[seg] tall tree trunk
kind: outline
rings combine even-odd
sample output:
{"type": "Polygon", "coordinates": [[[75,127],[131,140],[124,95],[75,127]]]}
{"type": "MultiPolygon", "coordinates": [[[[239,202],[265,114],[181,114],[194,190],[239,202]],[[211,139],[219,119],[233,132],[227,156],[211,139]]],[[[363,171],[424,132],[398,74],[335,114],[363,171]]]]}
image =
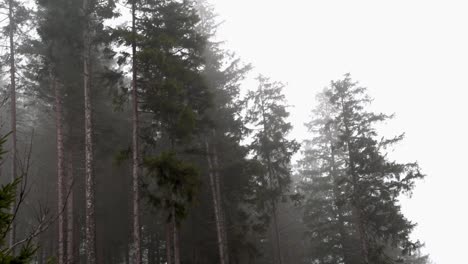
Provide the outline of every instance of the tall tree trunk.
{"type": "Polygon", "coordinates": [[[58,217],[58,264],[63,264],[64,262],[65,245],[64,222],[65,218],[63,213],[64,205],[64,192],[63,194],[64,186],[65,173],[64,166],[64,145],[63,122],[63,110],[62,106],[61,85],[55,77],[51,73],[50,75],[55,94],[55,105],[56,127],[56,140],[57,162],[57,197],[58,205],[57,209],[58,217]]]}
{"type": "MultiPolygon", "coordinates": [[[[222,243],[224,251],[224,264],[228,264],[230,260],[229,257],[228,238],[227,233],[227,224],[223,203],[223,197],[221,194],[221,178],[219,174],[220,168],[218,160],[218,154],[216,146],[213,146],[213,158],[214,172],[214,176],[218,201],[219,210],[220,216],[220,223],[222,238],[223,239],[222,243]]],[[[216,138],[216,130],[213,129],[212,134],[213,132],[213,138],[216,138]]]]}
{"type": "Polygon", "coordinates": [[[219,250],[220,264],[228,264],[224,261],[227,259],[225,255],[225,250],[223,237],[222,218],[220,210],[220,205],[219,192],[217,189],[219,182],[218,180],[218,185],[215,179],[215,171],[218,168],[214,168],[214,164],[213,160],[214,153],[212,153],[211,149],[214,149],[214,147],[210,148],[208,141],[208,139],[205,139],[205,145],[207,161],[209,172],[210,187],[212,195],[213,203],[215,218],[215,222],[217,234],[218,250],[219,250]]]}
{"type": "Polygon", "coordinates": [[[139,120],[138,115],[137,78],[136,59],[136,25],[135,27],[136,19],[136,0],[132,0],[132,87],[133,110],[132,117],[132,146],[133,144],[132,152],[133,172],[132,170],[133,192],[133,242],[134,264],[141,264],[141,243],[139,207],[139,161],[138,124],[139,120]]]}
{"type": "MultiPolygon", "coordinates": [[[[9,31],[10,53],[9,63],[10,65],[10,88],[11,122],[11,137],[12,141],[11,148],[12,161],[11,168],[11,181],[15,180],[17,176],[17,140],[16,117],[16,77],[15,56],[14,33],[15,25],[13,15],[13,1],[9,0],[8,14],[9,22],[9,31]]],[[[9,244],[11,246],[15,243],[16,237],[16,227],[15,223],[12,223],[10,235],[10,239],[9,244]]],[[[14,212],[15,208],[17,205],[16,197],[10,212],[14,212]]]]}
{"type": "Polygon", "coordinates": [[[166,263],[168,264],[172,264],[172,251],[171,249],[173,245],[172,240],[172,224],[171,222],[167,222],[166,225],[166,242],[165,246],[166,250],[166,263]]]}
{"type": "Polygon", "coordinates": [[[95,216],[95,182],[93,172],[93,142],[92,138],[93,134],[92,119],[92,113],[90,87],[90,64],[90,47],[91,43],[89,30],[90,26],[90,22],[88,1],[84,0],[83,5],[84,17],[86,21],[86,25],[83,32],[83,42],[84,47],[83,54],[83,77],[85,112],[85,198],[86,202],[85,215],[86,230],[85,232],[86,256],[87,264],[96,264],[96,251],[95,216]]]}
{"type": "Polygon", "coordinates": [[[180,249],[178,229],[177,223],[175,215],[175,209],[173,206],[172,211],[173,216],[172,218],[172,222],[173,240],[174,258],[174,264],[180,264],[180,249]]]}
{"type": "MultiPolygon", "coordinates": [[[[67,212],[67,247],[66,264],[74,264],[74,220],[73,213],[74,209],[73,200],[74,202],[73,195],[74,195],[73,188],[74,183],[73,168],[73,154],[72,150],[73,148],[70,143],[68,157],[68,194],[67,192],[68,197],[66,210],[67,212]]],[[[71,132],[70,135],[71,138],[71,132]]]]}

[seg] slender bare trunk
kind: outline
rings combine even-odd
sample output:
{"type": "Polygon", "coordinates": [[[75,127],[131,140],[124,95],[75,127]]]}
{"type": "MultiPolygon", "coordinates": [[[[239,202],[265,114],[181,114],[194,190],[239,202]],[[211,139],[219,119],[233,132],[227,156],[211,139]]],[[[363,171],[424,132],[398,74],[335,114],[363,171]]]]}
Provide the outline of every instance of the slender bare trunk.
{"type": "Polygon", "coordinates": [[[136,0],[132,0],[132,5],[132,87],[132,97],[133,101],[132,139],[133,151],[132,155],[133,169],[132,173],[133,189],[133,242],[134,264],[141,264],[141,243],[139,207],[139,156],[138,127],[138,108],[137,85],[136,53],[136,29],[135,24],[136,0]]]}
{"type": "Polygon", "coordinates": [[[67,247],[66,264],[73,264],[74,262],[74,221],[73,213],[74,209],[73,200],[74,202],[73,195],[74,195],[73,190],[73,183],[74,179],[73,172],[73,157],[72,146],[70,146],[68,157],[68,197],[66,210],[67,212],[67,247]]]}
{"type": "Polygon", "coordinates": [[[166,223],[166,246],[165,244],[166,250],[166,263],[168,264],[172,264],[172,251],[171,249],[173,244],[172,241],[172,224],[173,223],[170,222],[166,223]]]}
{"type": "Polygon", "coordinates": [[[64,186],[65,171],[64,168],[64,145],[63,122],[63,111],[62,104],[61,85],[52,73],[50,75],[50,79],[52,83],[55,94],[55,106],[56,128],[56,140],[57,162],[57,197],[58,205],[57,209],[58,215],[58,264],[64,264],[64,255],[65,251],[64,244],[65,246],[64,222],[65,218],[63,213],[64,203],[64,192],[63,194],[64,186]]]}
{"type": "Polygon", "coordinates": [[[173,240],[174,258],[174,264],[180,264],[180,250],[178,228],[176,219],[175,214],[175,209],[173,206],[172,211],[173,216],[172,218],[172,222],[173,240]]]}
{"type": "MultiPolygon", "coordinates": [[[[214,176],[216,187],[216,191],[218,199],[218,203],[220,216],[220,224],[222,237],[223,241],[224,257],[224,263],[227,264],[230,262],[229,256],[228,238],[227,233],[227,223],[223,203],[223,197],[221,194],[221,178],[219,174],[220,167],[218,160],[218,154],[216,146],[213,146],[213,158],[214,172],[214,176]]],[[[216,137],[216,132],[217,131],[213,130],[213,137],[216,137]]]]}
{"type": "Polygon", "coordinates": [[[85,216],[86,229],[85,233],[86,255],[87,264],[96,264],[96,250],[95,219],[95,182],[93,172],[93,143],[92,136],[93,132],[92,121],[92,113],[90,89],[90,39],[89,29],[90,23],[88,1],[84,0],[83,3],[84,17],[86,21],[86,25],[83,32],[84,51],[83,52],[83,75],[84,77],[83,82],[84,90],[85,112],[85,197],[86,203],[85,216]]]}
{"type": "MultiPolygon", "coordinates": [[[[219,250],[220,264],[226,264],[225,260],[227,259],[225,255],[225,250],[223,238],[222,218],[220,210],[220,201],[218,196],[220,192],[217,189],[220,181],[216,181],[215,177],[215,172],[214,163],[214,154],[211,150],[209,146],[208,139],[206,139],[205,142],[206,153],[209,172],[210,187],[212,195],[213,203],[215,218],[215,222],[217,234],[218,250],[219,250]]],[[[212,149],[214,150],[214,146],[212,149]]]]}
{"type": "MultiPolygon", "coordinates": [[[[17,163],[16,165],[17,157],[17,140],[16,117],[16,78],[15,55],[14,34],[14,30],[15,26],[13,16],[13,2],[14,1],[10,0],[8,9],[9,11],[8,17],[9,19],[9,25],[10,57],[9,64],[10,62],[10,84],[11,126],[11,137],[12,141],[11,148],[12,161],[11,168],[11,181],[15,180],[17,176],[17,163]]],[[[16,239],[16,226],[13,222],[11,226],[10,237],[10,246],[14,244],[16,239]]],[[[10,211],[14,212],[17,203],[16,198],[10,211]]]]}

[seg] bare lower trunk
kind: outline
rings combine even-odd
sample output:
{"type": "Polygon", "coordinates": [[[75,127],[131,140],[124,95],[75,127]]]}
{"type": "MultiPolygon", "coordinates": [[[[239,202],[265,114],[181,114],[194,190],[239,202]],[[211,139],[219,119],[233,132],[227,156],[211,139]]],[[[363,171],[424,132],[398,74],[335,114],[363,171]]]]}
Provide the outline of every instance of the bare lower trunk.
{"type": "Polygon", "coordinates": [[[214,154],[210,152],[212,151],[209,146],[208,140],[205,140],[205,145],[207,156],[207,160],[209,172],[210,187],[212,195],[214,211],[217,236],[218,247],[220,260],[220,264],[226,264],[225,260],[227,259],[225,255],[224,236],[224,232],[222,226],[222,214],[220,211],[220,205],[219,192],[217,188],[219,181],[216,181],[215,176],[216,178],[213,158],[214,154]]]}
{"type": "Polygon", "coordinates": [[[57,162],[57,197],[58,205],[57,209],[58,215],[58,264],[64,264],[64,247],[65,243],[64,224],[64,220],[65,220],[63,212],[64,206],[64,192],[63,194],[64,186],[65,171],[64,168],[64,146],[63,123],[63,114],[62,105],[61,90],[61,86],[58,82],[55,77],[51,75],[51,81],[53,84],[55,95],[55,104],[56,126],[56,140],[57,162]]]}
{"type": "Polygon", "coordinates": [[[136,0],[132,0],[132,37],[133,35],[132,44],[132,88],[133,105],[132,135],[132,155],[133,169],[132,173],[133,189],[133,242],[134,264],[141,264],[141,243],[139,207],[139,160],[138,155],[139,155],[138,132],[138,108],[137,87],[136,62],[135,58],[136,52],[136,44],[135,39],[136,31],[135,22],[136,0]]]}
{"type": "MultiPolygon", "coordinates": [[[[227,227],[227,221],[226,221],[223,203],[223,197],[221,194],[221,178],[219,174],[220,166],[219,166],[217,149],[215,145],[213,148],[214,177],[216,186],[216,191],[218,199],[219,210],[220,216],[220,224],[223,243],[222,243],[224,251],[224,263],[227,264],[229,263],[229,252],[228,243],[227,230],[226,225],[227,227]]],[[[213,130],[213,137],[216,137],[216,132],[217,131],[213,130]]]]}
{"type": "Polygon", "coordinates": [[[172,251],[171,249],[173,244],[172,241],[172,229],[171,225],[173,225],[169,222],[167,223],[166,224],[166,246],[165,244],[166,250],[166,260],[167,264],[172,264],[172,251]]]}
{"type": "Polygon", "coordinates": [[[277,260],[279,264],[282,264],[283,262],[282,258],[282,254],[280,242],[280,236],[277,218],[277,210],[276,203],[274,200],[272,204],[273,214],[273,225],[275,235],[275,239],[277,256],[277,260]]]}
{"type": "MultiPolygon", "coordinates": [[[[89,21],[88,21],[83,33],[84,48],[83,57],[83,72],[84,78],[83,82],[84,90],[85,112],[85,198],[86,202],[85,215],[85,219],[86,229],[85,234],[86,256],[87,264],[96,264],[96,253],[95,218],[95,184],[93,172],[93,143],[92,136],[93,132],[92,121],[92,114],[90,88],[90,50],[89,21]]],[[[87,20],[91,19],[88,16],[89,9],[87,0],[83,0],[83,9],[87,20]]]]}
{"type": "Polygon", "coordinates": [[[180,264],[180,254],[179,239],[177,223],[175,219],[175,211],[174,206],[172,210],[173,214],[172,221],[173,239],[174,258],[174,264],[180,264]]]}
{"type": "MultiPolygon", "coordinates": [[[[11,181],[15,180],[17,176],[17,163],[16,165],[17,157],[17,140],[16,117],[16,76],[15,57],[14,34],[14,28],[15,28],[13,16],[13,2],[14,1],[10,0],[8,9],[9,11],[8,15],[10,28],[9,30],[10,52],[10,91],[11,113],[11,137],[12,141],[11,148],[12,161],[11,170],[11,181]]],[[[15,243],[16,239],[16,227],[15,223],[12,223],[11,228],[9,245],[11,246],[15,243]]],[[[11,212],[14,213],[17,203],[16,198],[11,209],[11,212]]]]}
{"type": "Polygon", "coordinates": [[[73,180],[74,182],[73,173],[73,155],[70,147],[69,151],[68,160],[68,194],[67,192],[68,197],[66,210],[67,212],[67,247],[66,264],[74,264],[74,223],[73,218],[74,220],[73,213],[74,208],[73,201],[74,201],[73,196],[73,180]]]}

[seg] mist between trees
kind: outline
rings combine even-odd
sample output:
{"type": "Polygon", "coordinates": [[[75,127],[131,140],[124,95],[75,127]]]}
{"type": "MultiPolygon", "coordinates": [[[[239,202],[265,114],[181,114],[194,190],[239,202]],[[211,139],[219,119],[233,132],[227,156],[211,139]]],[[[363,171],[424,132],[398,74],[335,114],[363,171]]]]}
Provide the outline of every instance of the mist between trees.
{"type": "Polygon", "coordinates": [[[416,224],[402,214],[398,198],[409,195],[423,174],[416,163],[399,163],[387,158],[387,151],[403,139],[403,135],[383,139],[374,127],[392,116],[369,111],[371,100],[364,89],[346,73],[341,80],[332,81],[310,104],[312,112],[310,120],[304,120],[309,131],[308,140],[301,142],[291,139],[288,106],[284,93],[285,84],[261,75],[257,79],[257,88],[246,92],[242,82],[253,67],[242,62],[232,51],[226,50],[216,36],[219,20],[213,7],[205,0],[148,0],[144,1],[40,0],[34,3],[10,0],[0,2],[1,47],[2,56],[0,90],[0,180],[4,184],[0,191],[0,263],[154,263],[323,264],[343,264],[430,263],[428,256],[421,254],[422,243],[410,235],[416,224]],[[300,156],[298,162],[291,161],[294,155],[300,156]]]}

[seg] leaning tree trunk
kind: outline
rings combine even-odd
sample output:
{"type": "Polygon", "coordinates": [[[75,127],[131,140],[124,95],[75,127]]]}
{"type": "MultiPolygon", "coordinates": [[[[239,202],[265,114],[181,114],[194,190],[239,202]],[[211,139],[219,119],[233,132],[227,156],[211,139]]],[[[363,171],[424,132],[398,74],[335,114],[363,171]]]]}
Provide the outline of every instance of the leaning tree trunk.
{"type": "Polygon", "coordinates": [[[65,243],[64,228],[64,220],[65,220],[63,212],[64,206],[64,192],[63,194],[64,186],[64,146],[63,123],[63,112],[61,90],[61,86],[51,72],[50,76],[50,80],[53,86],[55,94],[55,106],[56,128],[56,140],[57,162],[57,197],[58,205],[57,209],[58,217],[58,264],[64,264],[64,247],[65,243]]]}
{"type": "Polygon", "coordinates": [[[132,97],[133,101],[132,124],[132,161],[133,169],[132,173],[133,189],[133,216],[132,214],[133,222],[133,251],[134,255],[133,260],[135,264],[141,264],[141,243],[139,207],[139,161],[138,124],[138,105],[137,88],[136,81],[137,83],[136,60],[136,28],[135,24],[136,0],[132,0],[132,5],[132,87],[132,97]]]}
{"type": "MultiPolygon", "coordinates": [[[[73,157],[72,146],[70,146],[68,152],[69,150],[68,157],[68,181],[67,186],[68,186],[67,190],[68,190],[67,194],[68,196],[66,209],[67,213],[67,245],[66,264],[74,264],[74,222],[73,213],[74,209],[73,200],[74,202],[73,195],[74,195],[73,188],[74,183],[73,172],[73,157]]],[[[70,135],[71,138],[71,132],[70,135]]]]}
{"type": "Polygon", "coordinates": [[[83,3],[84,18],[87,20],[86,25],[83,31],[83,78],[85,111],[85,199],[86,203],[85,214],[85,222],[86,226],[85,231],[86,260],[87,264],[96,264],[96,251],[95,218],[95,184],[93,172],[93,143],[92,136],[93,132],[92,121],[92,113],[90,87],[90,44],[91,46],[89,30],[90,24],[90,19],[88,14],[89,10],[88,1],[84,0],[83,3]]]}
{"type": "Polygon", "coordinates": [[[214,161],[213,163],[214,158],[209,146],[208,139],[205,139],[205,145],[206,153],[208,168],[209,172],[208,172],[210,183],[210,187],[212,195],[214,211],[215,218],[215,222],[217,234],[217,240],[220,260],[220,264],[226,264],[225,260],[227,259],[225,254],[224,237],[224,232],[222,226],[222,217],[219,195],[220,192],[217,189],[219,184],[215,184],[218,182],[215,179],[215,170],[219,169],[214,167],[214,161]]]}
{"type": "MultiPolygon", "coordinates": [[[[9,29],[10,53],[9,64],[10,62],[10,91],[11,113],[11,131],[12,135],[11,153],[12,157],[11,174],[11,180],[14,181],[17,176],[17,140],[16,117],[16,77],[15,56],[14,33],[14,28],[15,28],[13,16],[13,0],[9,0],[8,15],[10,28],[9,29]]],[[[16,224],[12,222],[9,245],[12,246],[14,245],[16,238],[16,224]]],[[[14,213],[17,201],[16,202],[16,197],[11,210],[14,213]]]]}

